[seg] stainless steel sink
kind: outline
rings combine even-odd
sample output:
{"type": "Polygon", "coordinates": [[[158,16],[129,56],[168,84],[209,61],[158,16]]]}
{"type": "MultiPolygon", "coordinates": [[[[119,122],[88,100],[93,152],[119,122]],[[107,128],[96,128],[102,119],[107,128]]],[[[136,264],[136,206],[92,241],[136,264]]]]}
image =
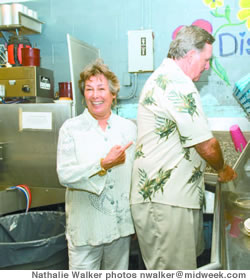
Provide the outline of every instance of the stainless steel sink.
{"type": "MultiPolygon", "coordinates": [[[[219,142],[222,150],[225,161],[225,162],[231,166],[236,167],[237,162],[241,154],[235,150],[234,144],[231,137],[230,132],[226,131],[213,131],[213,134],[219,142]]],[[[217,172],[210,167],[208,165],[205,171],[205,182],[211,185],[216,185],[217,181],[217,172]]],[[[244,136],[248,142],[250,139],[250,132],[243,132],[244,136]]]]}
{"type": "Polygon", "coordinates": [[[223,254],[222,259],[223,268],[232,270],[235,269],[240,270],[249,269],[250,259],[250,237],[245,233],[243,224],[246,219],[250,217],[250,177],[248,177],[244,169],[245,164],[250,157],[250,141],[236,163],[235,167],[234,167],[239,177],[233,182],[221,187],[221,221],[220,221],[222,229],[221,244],[221,249],[223,254]]]}
{"type": "Polygon", "coordinates": [[[244,166],[250,157],[250,140],[246,147],[237,160],[234,167],[238,175],[237,179],[232,182],[222,184],[217,181],[216,186],[214,209],[213,230],[211,254],[211,258],[210,263],[198,269],[218,269],[241,270],[249,269],[250,259],[250,237],[244,232],[243,223],[245,219],[250,218],[250,208],[249,204],[250,196],[250,177],[245,173],[244,166]]]}

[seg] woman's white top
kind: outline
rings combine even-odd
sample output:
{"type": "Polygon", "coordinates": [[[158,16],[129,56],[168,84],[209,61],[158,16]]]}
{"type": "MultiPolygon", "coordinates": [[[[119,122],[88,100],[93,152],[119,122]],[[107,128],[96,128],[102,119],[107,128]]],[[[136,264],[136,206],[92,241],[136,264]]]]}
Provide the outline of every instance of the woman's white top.
{"type": "Polygon", "coordinates": [[[66,234],[75,246],[90,245],[94,246],[111,242],[116,239],[127,236],[134,233],[134,229],[130,211],[129,198],[131,180],[132,166],[134,157],[135,143],[126,150],[126,162],[108,170],[107,175],[101,176],[96,173],[101,170],[100,159],[105,157],[113,146],[118,145],[124,146],[131,141],[136,142],[136,125],[131,121],[116,115],[112,113],[108,121],[108,126],[104,132],[99,125],[97,120],[93,118],[86,108],[83,113],[75,118],[69,119],[60,127],[57,157],[57,172],[60,183],[67,188],[65,201],[66,207],[66,234]]]}

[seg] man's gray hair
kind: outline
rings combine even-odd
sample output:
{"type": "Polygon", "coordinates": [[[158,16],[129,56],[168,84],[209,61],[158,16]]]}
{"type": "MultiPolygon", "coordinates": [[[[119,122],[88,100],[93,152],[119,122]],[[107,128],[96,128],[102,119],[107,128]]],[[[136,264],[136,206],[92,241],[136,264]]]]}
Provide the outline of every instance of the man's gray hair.
{"type": "Polygon", "coordinates": [[[197,26],[192,25],[190,26],[183,26],[177,34],[176,38],[171,42],[167,58],[178,59],[182,58],[191,50],[201,51],[204,47],[206,43],[208,44],[212,44],[216,40],[215,39],[210,33],[203,29],[197,26]]]}

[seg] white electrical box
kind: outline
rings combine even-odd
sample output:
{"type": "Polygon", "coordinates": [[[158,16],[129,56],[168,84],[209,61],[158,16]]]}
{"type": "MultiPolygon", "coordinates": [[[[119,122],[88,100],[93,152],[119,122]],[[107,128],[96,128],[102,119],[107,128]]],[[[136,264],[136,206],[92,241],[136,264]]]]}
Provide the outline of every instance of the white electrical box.
{"type": "Polygon", "coordinates": [[[154,66],[153,65],[153,34],[152,30],[135,30],[133,31],[128,31],[128,72],[148,72],[153,71],[154,66]]]}

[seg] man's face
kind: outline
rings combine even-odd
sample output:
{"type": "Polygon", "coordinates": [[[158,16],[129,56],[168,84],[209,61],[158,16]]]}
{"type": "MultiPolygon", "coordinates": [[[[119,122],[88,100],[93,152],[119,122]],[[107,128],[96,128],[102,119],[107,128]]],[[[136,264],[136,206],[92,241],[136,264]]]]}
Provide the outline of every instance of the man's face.
{"type": "Polygon", "coordinates": [[[212,56],[212,50],[213,48],[211,44],[205,44],[205,45],[202,51],[199,52],[195,51],[194,51],[190,60],[190,66],[189,71],[190,77],[193,81],[197,81],[199,80],[201,75],[204,70],[208,70],[210,68],[209,61],[212,56]]]}

